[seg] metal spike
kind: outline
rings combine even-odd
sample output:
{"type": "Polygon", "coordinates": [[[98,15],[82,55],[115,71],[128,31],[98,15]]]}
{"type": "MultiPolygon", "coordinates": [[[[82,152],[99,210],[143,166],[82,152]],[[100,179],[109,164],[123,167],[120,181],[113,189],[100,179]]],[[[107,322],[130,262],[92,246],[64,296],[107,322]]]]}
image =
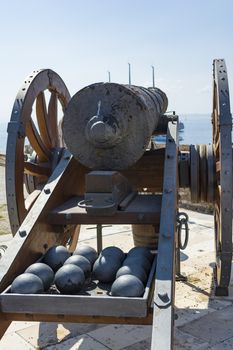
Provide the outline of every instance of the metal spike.
{"type": "Polygon", "coordinates": [[[152,66],[152,84],[153,88],[155,88],[155,84],[154,71],[154,67],[152,64],[151,68],[152,66]]]}
{"type": "Polygon", "coordinates": [[[131,65],[132,64],[128,63],[129,75],[129,85],[131,85],[131,65]]]}

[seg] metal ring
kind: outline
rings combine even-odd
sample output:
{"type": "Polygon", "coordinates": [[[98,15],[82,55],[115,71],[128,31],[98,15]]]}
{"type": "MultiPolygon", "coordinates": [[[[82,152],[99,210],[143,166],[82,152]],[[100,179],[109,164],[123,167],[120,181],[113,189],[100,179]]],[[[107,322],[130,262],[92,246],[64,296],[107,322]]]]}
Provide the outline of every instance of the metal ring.
{"type": "Polygon", "coordinates": [[[178,228],[177,226],[178,241],[178,245],[179,249],[183,250],[187,247],[189,238],[189,233],[188,222],[188,218],[189,220],[187,213],[183,212],[179,212],[177,216],[178,228]],[[181,233],[183,226],[185,230],[185,236],[184,243],[182,243],[181,237],[181,233]]]}
{"type": "Polygon", "coordinates": [[[178,243],[179,249],[183,250],[187,247],[189,238],[189,230],[187,221],[186,220],[184,221],[179,225],[178,232],[178,243]],[[185,235],[185,239],[183,244],[181,238],[181,234],[182,228],[184,225],[185,235]]]}
{"type": "Polygon", "coordinates": [[[86,210],[86,208],[101,209],[106,209],[115,207],[115,203],[109,204],[110,205],[100,206],[91,205],[85,204],[89,202],[91,203],[94,201],[90,199],[91,200],[84,200],[86,199],[79,201],[77,205],[81,208],[85,208],[86,210]]]}

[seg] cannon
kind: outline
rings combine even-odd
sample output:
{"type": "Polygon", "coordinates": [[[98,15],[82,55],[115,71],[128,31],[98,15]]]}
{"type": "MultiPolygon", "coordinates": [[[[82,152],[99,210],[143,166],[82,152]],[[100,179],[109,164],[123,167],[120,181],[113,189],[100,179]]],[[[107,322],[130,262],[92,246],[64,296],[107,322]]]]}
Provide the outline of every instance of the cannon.
{"type": "Polygon", "coordinates": [[[180,265],[180,244],[178,232],[178,188],[190,188],[192,202],[208,202],[214,204],[215,244],[216,248],[215,295],[227,295],[231,272],[232,250],[232,147],[231,134],[232,126],[226,65],[222,58],[213,61],[213,108],[212,115],[213,141],[211,145],[187,145],[184,151],[179,145],[178,138],[179,117],[174,113],[166,113],[168,101],[165,93],[157,88],[148,88],[112,83],[95,83],[79,91],[71,98],[68,89],[60,77],[50,69],[34,71],[25,81],[17,94],[8,128],[6,163],[6,187],[8,211],[13,238],[0,262],[1,337],[12,320],[20,320],[107,323],[152,324],[152,349],[173,349],[174,289],[176,276],[181,278],[180,265]],[[52,246],[63,245],[73,252],[78,244],[79,231],[82,224],[97,224],[97,247],[99,252],[102,248],[101,229],[102,224],[131,224],[135,246],[149,247],[153,252],[157,252],[157,261],[154,260],[143,296],[135,298],[91,295],[51,295],[43,294],[27,295],[10,293],[11,282],[31,264],[37,262],[52,246]],[[154,147],[153,136],[157,134],[166,134],[166,143],[158,148],[154,147]],[[30,154],[25,154],[25,146],[31,150],[30,154]]]}

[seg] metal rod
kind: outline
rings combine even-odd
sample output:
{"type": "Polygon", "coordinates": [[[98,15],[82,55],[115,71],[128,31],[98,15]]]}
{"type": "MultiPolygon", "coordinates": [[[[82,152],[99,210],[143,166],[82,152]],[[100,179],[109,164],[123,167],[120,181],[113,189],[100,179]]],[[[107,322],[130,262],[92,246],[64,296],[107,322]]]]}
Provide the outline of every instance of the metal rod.
{"type": "Polygon", "coordinates": [[[111,80],[111,74],[109,70],[108,72],[108,81],[110,84],[111,80]]]}
{"type": "Polygon", "coordinates": [[[155,87],[155,82],[154,71],[154,67],[152,64],[151,68],[152,66],[152,85],[154,89],[155,87]]]}
{"type": "Polygon", "coordinates": [[[129,85],[131,85],[131,65],[132,64],[128,63],[128,67],[129,79],[129,85]]]}
{"type": "Polygon", "coordinates": [[[98,254],[100,254],[100,253],[102,250],[102,224],[97,224],[97,249],[98,254]]]}

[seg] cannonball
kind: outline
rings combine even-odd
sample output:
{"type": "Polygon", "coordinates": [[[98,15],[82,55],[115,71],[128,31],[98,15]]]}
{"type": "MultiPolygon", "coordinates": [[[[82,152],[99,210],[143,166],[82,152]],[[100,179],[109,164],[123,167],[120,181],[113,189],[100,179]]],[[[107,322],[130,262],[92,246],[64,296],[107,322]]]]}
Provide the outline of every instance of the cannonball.
{"type": "Polygon", "coordinates": [[[145,286],[146,283],[148,278],[147,274],[143,268],[143,267],[135,265],[131,265],[133,266],[123,266],[117,271],[116,278],[117,278],[123,275],[130,274],[128,275],[133,275],[140,279],[145,286]]]}
{"type": "Polygon", "coordinates": [[[144,292],[144,288],[143,284],[140,279],[133,275],[122,275],[116,279],[112,285],[111,290],[111,292],[112,296],[133,297],[140,297],[142,296],[144,292]]]}
{"type": "Polygon", "coordinates": [[[36,294],[44,292],[44,288],[42,280],[37,276],[35,274],[29,273],[24,273],[15,278],[11,286],[11,291],[12,293],[25,294],[36,294]]]}
{"type": "Polygon", "coordinates": [[[63,266],[56,272],[54,281],[57,288],[61,293],[66,294],[73,294],[79,292],[82,288],[84,284],[85,280],[85,278],[83,270],[79,267],[73,264],[67,264],[63,266]]]}
{"type": "Polygon", "coordinates": [[[55,272],[59,269],[70,256],[70,254],[66,247],[62,246],[52,246],[45,254],[43,260],[43,262],[50,266],[55,272]]]}
{"type": "Polygon", "coordinates": [[[31,273],[39,277],[42,281],[44,286],[44,290],[46,290],[50,287],[53,282],[54,278],[54,273],[53,271],[47,264],[38,262],[31,265],[26,269],[25,273],[31,273]]]}
{"type": "Polygon", "coordinates": [[[64,265],[69,264],[73,264],[79,267],[83,270],[85,277],[86,278],[90,276],[91,270],[91,264],[89,260],[83,256],[79,255],[73,255],[67,259],[64,264],[64,265]]]}
{"type": "Polygon", "coordinates": [[[130,249],[130,250],[127,255],[128,257],[131,256],[137,256],[142,255],[146,257],[151,263],[152,261],[154,257],[154,256],[151,252],[149,248],[142,246],[137,246],[130,249]]]}
{"type": "Polygon", "coordinates": [[[121,265],[121,263],[119,259],[115,259],[103,256],[100,256],[95,262],[93,268],[93,278],[99,280],[100,282],[107,283],[111,282],[115,280],[116,274],[121,265]]]}
{"type": "Polygon", "coordinates": [[[81,245],[80,247],[79,245],[73,253],[73,255],[81,255],[88,259],[90,262],[92,267],[94,263],[97,260],[98,256],[98,255],[95,249],[89,246],[85,245],[81,245]]]}
{"type": "Polygon", "coordinates": [[[146,273],[148,273],[149,272],[151,268],[151,264],[147,258],[141,255],[137,256],[127,256],[127,257],[123,262],[122,266],[142,266],[146,273]]]}
{"type": "Polygon", "coordinates": [[[125,257],[125,253],[119,248],[114,246],[110,246],[105,248],[101,251],[100,256],[101,254],[101,256],[117,258],[118,259],[122,262],[123,261],[125,257]]]}

